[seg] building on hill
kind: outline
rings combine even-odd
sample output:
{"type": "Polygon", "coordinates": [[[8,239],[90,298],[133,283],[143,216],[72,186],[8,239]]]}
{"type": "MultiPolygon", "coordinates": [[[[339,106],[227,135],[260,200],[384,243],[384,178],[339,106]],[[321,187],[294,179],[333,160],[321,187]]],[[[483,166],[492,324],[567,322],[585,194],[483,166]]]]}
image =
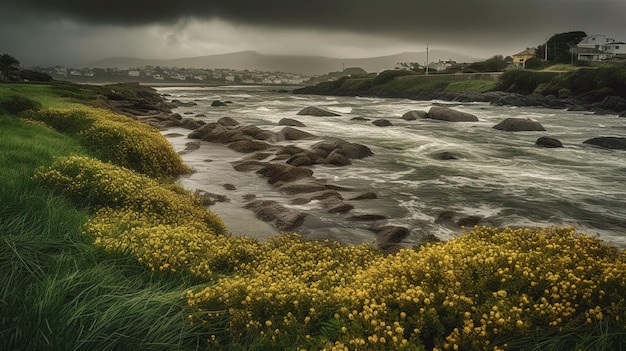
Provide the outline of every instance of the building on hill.
{"type": "Polygon", "coordinates": [[[577,56],[578,60],[587,61],[600,61],[620,57],[626,57],[626,43],[617,41],[604,35],[596,34],[585,38],[572,50],[577,56]]]}
{"type": "Polygon", "coordinates": [[[532,48],[526,48],[525,50],[516,54],[512,55],[513,60],[513,64],[518,68],[524,68],[525,66],[526,61],[532,58],[536,57],[536,50],[532,48]]]}

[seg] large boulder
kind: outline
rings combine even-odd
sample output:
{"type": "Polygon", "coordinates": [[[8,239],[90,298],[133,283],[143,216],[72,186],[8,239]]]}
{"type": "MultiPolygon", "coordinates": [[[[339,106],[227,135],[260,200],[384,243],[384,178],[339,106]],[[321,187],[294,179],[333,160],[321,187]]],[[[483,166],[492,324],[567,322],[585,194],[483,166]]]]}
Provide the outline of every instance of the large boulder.
{"type": "Polygon", "coordinates": [[[401,118],[408,121],[420,119],[428,118],[428,112],[419,110],[411,110],[413,111],[409,111],[404,114],[403,114],[401,118]]]}
{"type": "Polygon", "coordinates": [[[508,118],[493,126],[494,130],[495,129],[512,132],[525,131],[544,131],[546,130],[539,122],[528,119],[522,118],[508,118]]]}
{"type": "Polygon", "coordinates": [[[311,138],[315,138],[316,136],[310,133],[291,127],[287,126],[289,127],[284,127],[281,131],[277,133],[279,137],[283,139],[284,140],[298,140],[311,138]]]}
{"type": "Polygon", "coordinates": [[[344,166],[351,165],[352,163],[349,158],[345,155],[341,149],[335,149],[326,157],[325,162],[325,163],[337,166],[344,166]]]}
{"type": "Polygon", "coordinates": [[[233,127],[239,125],[240,123],[233,118],[231,117],[223,117],[219,119],[218,118],[217,123],[227,127],[233,127]]]}
{"type": "Polygon", "coordinates": [[[227,143],[244,140],[250,140],[251,138],[243,133],[241,129],[230,129],[218,123],[208,123],[196,129],[189,134],[187,138],[194,139],[200,139],[211,142],[222,143],[227,143]]]}
{"type": "Polygon", "coordinates": [[[584,141],[583,143],[597,146],[605,148],[612,149],[626,150],[626,138],[622,137],[598,137],[594,138],[584,141]]]}
{"type": "Polygon", "coordinates": [[[432,119],[445,121],[452,122],[477,122],[478,118],[474,115],[445,107],[433,106],[429,111],[428,116],[432,119]]]}
{"type": "Polygon", "coordinates": [[[296,114],[301,115],[307,115],[319,117],[335,116],[339,116],[341,115],[327,110],[326,110],[313,106],[309,106],[311,107],[304,108],[296,114]]]}
{"type": "Polygon", "coordinates": [[[326,158],[330,153],[336,149],[340,149],[344,154],[347,157],[351,159],[359,159],[373,155],[373,152],[366,146],[360,144],[352,143],[343,140],[338,138],[328,138],[313,145],[311,148],[312,151],[319,154],[323,157],[326,158]]]}

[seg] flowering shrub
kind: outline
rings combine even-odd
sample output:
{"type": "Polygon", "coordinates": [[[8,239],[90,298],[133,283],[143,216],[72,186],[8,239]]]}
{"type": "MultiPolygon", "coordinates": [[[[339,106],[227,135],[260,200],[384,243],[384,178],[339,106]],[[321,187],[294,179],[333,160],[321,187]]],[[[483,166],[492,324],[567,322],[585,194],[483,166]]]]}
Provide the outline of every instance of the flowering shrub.
{"type": "Polygon", "coordinates": [[[240,275],[223,279],[216,285],[188,293],[188,303],[197,311],[192,317],[193,321],[210,322],[223,321],[225,333],[214,333],[212,340],[216,343],[241,342],[255,336],[268,346],[281,347],[292,344],[304,349],[416,349],[421,347],[450,350],[477,350],[507,348],[493,343],[501,338],[512,340],[540,332],[564,333],[570,331],[593,330],[592,325],[600,323],[624,333],[626,277],[626,255],[594,238],[575,235],[574,229],[497,229],[484,227],[474,229],[451,241],[427,246],[417,250],[404,250],[395,255],[383,257],[362,246],[344,247],[335,244],[306,242],[294,235],[285,235],[264,245],[264,256],[251,262],[240,275]]]}
{"type": "Polygon", "coordinates": [[[225,237],[226,228],[222,220],[202,205],[199,199],[186,190],[174,185],[164,185],[153,179],[124,168],[85,157],[71,156],[60,160],[49,168],[40,169],[35,175],[35,179],[73,199],[100,208],[96,214],[85,226],[85,232],[95,238],[95,243],[109,250],[130,251],[151,268],[162,270],[186,270],[200,277],[207,277],[214,271],[232,271],[234,267],[249,259],[255,249],[250,240],[225,237]]]}
{"type": "Polygon", "coordinates": [[[88,203],[97,207],[108,207],[116,209],[125,209],[148,215],[163,224],[192,226],[199,222],[200,229],[208,228],[216,234],[222,234],[226,232],[225,225],[219,217],[202,206],[200,200],[189,192],[175,185],[165,185],[144,175],[112,164],[85,157],[71,156],[59,160],[49,168],[40,169],[34,177],[43,181],[47,186],[60,192],[71,198],[88,203]]]}
{"type": "Polygon", "coordinates": [[[77,136],[83,145],[96,154],[99,158],[153,177],[169,177],[187,173],[191,171],[174,151],[167,140],[154,128],[125,116],[119,115],[106,110],[90,108],[83,109],[49,109],[35,112],[31,111],[25,115],[28,119],[42,121],[59,131],[77,136]]]}
{"type": "Polygon", "coordinates": [[[152,270],[165,271],[186,271],[201,279],[209,280],[214,273],[224,274],[232,272],[241,265],[250,261],[260,253],[254,240],[247,238],[235,238],[222,235],[214,235],[212,230],[208,228],[204,222],[189,220],[188,224],[164,223],[159,217],[140,212],[127,208],[116,210],[109,208],[103,208],[85,226],[84,231],[95,238],[95,244],[104,248],[109,251],[131,252],[137,256],[138,261],[144,263],[152,270]]]}

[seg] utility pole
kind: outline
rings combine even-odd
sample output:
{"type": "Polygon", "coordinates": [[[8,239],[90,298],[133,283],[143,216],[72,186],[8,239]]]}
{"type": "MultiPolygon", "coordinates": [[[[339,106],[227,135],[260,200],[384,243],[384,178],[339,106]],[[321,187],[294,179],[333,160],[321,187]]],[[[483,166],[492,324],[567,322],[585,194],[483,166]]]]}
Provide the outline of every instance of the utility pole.
{"type": "Polygon", "coordinates": [[[426,50],[426,67],[425,74],[428,75],[429,73],[429,47],[427,43],[426,50]]]}

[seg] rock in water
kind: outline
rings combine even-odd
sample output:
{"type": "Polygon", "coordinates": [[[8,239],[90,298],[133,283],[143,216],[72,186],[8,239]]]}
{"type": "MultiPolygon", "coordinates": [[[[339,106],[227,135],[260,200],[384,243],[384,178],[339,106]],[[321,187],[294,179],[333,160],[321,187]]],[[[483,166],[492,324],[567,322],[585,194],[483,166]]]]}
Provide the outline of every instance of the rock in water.
{"type": "Polygon", "coordinates": [[[599,137],[595,138],[589,139],[583,142],[583,143],[597,146],[605,148],[612,149],[626,150],[626,138],[622,137],[599,137]]]}
{"type": "Polygon", "coordinates": [[[546,130],[539,122],[528,119],[520,118],[507,118],[499,123],[492,128],[505,131],[515,132],[520,131],[544,131],[546,130]]]}
{"type": "Polygon", "coordinates": [[[384,127],[393,126],[393,125],[389,120],[383,119],[379,119],[374,121],[373,120],[372,124],[379,127],[384,127]]]}
{"type": "Polygon", "coordinates": [[[227,104],[218,100],[216,100],[211,103],[212,108],[213,107],[222,107],[227,106],[227,104]]]}
{"type": "Polygon", "coordinates": [[[420,119],[428,118],[428,113],[425,111],[416,110],[412,110],[404,114],[401,118],[408,121],[420,119]]]}
{"type": "Polygon", "coordinates": [[[434,106],[429,110],[428,116],[432,119],[453,122],[477,122],[478,118],[474,115],[444,107],[434,106]]]}
{"type": "Polygon", "coordinates": [[[303,123],[299,121],[293,119],[287,118],[282,118],[278,123],[278,125],[286,126],[299,127],[305,127],[307,126],[303,123]]]}
{"type": "Polygon", "coordinates": [[[538,138],[535,144],[538,146],[549,148],[562,148],[563,146],[561,142],[557,139],[545,136],[538,138]]]}
{"type": "Polygon", "coordinates": [[[340,116],[340,114],[339,114],[319,108],[317,107],[312,106],[305,108],[304,108],[296,114],[301,115],[308,115],[320,117],[333,116],[340,116]]]}

